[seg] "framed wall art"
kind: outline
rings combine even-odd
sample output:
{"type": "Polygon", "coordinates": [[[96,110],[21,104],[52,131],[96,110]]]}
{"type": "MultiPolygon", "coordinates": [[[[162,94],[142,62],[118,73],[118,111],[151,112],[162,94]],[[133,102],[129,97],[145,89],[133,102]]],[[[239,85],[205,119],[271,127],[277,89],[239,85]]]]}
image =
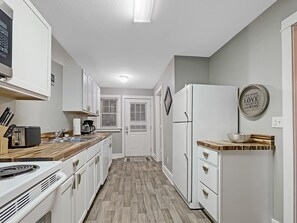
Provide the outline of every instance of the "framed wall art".
{"type": "Polygon", "coordinates": [[[253,85],[249,85],[242,90],[239,97],[238,106],[240,110],[245,116],[250,117],[255,117],[261,115],[267,108],[269,103],[269,99],[270,99],[268,90],[262,85],[252,84],[253,85]]]}
{"type": "Polygon", "coordinates": [[[167,116],[168,115],[171,107],[172,102],[172,98],[171,94],[170,89],[171,88],[167,87],[164,99],[164,103],[167,116]]]}

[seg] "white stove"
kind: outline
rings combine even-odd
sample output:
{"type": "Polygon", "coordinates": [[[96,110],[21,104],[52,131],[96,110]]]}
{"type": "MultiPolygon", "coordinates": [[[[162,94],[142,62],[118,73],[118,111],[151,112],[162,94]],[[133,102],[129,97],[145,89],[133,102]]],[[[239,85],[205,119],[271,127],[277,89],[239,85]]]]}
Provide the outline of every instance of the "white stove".
{"type": "Polygon", "coordinates": [[[40,161],[36,162],[10,162],[0,163],[0,223],[17,222],[37,222],[39,219],[32,220],[32,217],[27,218],[31,220],[24,220],[31,211],[50,195],[65,181],[66,177],[62,172],[60,172],[62,162],[58,161],[40,161]]]}

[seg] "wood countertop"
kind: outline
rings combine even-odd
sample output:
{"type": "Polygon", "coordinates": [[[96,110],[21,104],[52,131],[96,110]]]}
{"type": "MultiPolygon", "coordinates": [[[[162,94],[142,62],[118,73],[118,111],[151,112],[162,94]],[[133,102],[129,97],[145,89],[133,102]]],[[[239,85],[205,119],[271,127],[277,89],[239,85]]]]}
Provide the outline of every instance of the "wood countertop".
{"type": "Polygon", "coordinates": [[[91,146],[101,141],[111,135],[111,133],[96,133],[92,134],[81,136],[81,138],[87,137],[92,139],[82,142],[64,142],[50,143],[42,142],[40,145],[28,148],[10,149],[9,150],[8,154],[4,154],[0,155],[0,162],[5,162],[28,161],[55,161],[59,160],[63,161],[86,149],[91,146]]]}
{"type": "Polygon", "coordinates": [[[252,135],[249,141],[245,143],[234,143],[230,141],[226,140],[201,140],[197,141],[197,144],[208,148],[211,149],[219,151],[234,150],[273,150],[275,149],[274,136],[262,135],[252,135]]]}

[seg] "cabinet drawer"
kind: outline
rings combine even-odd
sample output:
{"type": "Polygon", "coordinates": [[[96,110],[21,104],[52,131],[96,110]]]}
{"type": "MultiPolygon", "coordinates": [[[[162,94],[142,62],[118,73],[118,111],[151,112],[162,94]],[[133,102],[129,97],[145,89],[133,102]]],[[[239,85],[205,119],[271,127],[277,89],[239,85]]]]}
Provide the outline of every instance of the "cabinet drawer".
{"type": "Polygon", "coordinates": [[[100,150],[99,150],[100,148],[99,144],[96,144],[92,146],[87,149],[87,160],[89,160],[97,154],[100,150]]]}
{"type": "Polygon", "coordinates": [[[62,172],[64,172],[67,176],[68,177],[70,176],[84,165],[87,161],[87,151],[85,150],[68,159],[64,161],[63,160],[62,167],[62,172]]]}
{"type": "Polygon", "coordinates": [[[218,169],[215,167],[200,160],[199,165],[199,180],[217,194],[218,194],[218,169]]]}
{"type": "Polygon", "coordinates": [[[215,165],[217,166],[218,164],[218,152],[204,148],[204,147],[199,146],[199,158],[205,161],[215,165]]]}
{"type": "Polygon", "coordinates": [[[218,215],[218,196],[214,193],[208,188],[200,182],[199,183],[199,201],[201,204],[205,209],[212,217],[215,221],[217,221],[218,215]]]}

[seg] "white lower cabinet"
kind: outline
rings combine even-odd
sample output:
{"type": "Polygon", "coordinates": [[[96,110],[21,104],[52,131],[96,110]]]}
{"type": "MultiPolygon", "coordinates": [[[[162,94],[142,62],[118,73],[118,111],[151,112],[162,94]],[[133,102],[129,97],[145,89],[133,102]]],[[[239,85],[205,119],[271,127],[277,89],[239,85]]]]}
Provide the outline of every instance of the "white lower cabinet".
{"type": "MultiPolygon", "coordinates": [[[[81,223],[84,219],[100,187],[104,182],[102,177],[103,175],[103,152],[101,150],[104,140],[66,160],[62,164],[62,170],[68,177],[65,183],[59,187],[56,202],[54,208],[55,210],[52,223],[81,223]]],[[[107,154],[106,159],[106,164],[108,165],[109,156],[107,154]]],[[[105,175],[109,174],[107,169],[105,175]]],[[[108,151],[106,146],[106,151],[108,151]]]]}
{"type": "Polygon", "coordinates": [[[75,219],[74,212],[75,209],[74,204],[75,204],[74,199],[73,189],[74,185],[74,176],[72,176],[61,185],[57,193],[57,197],[53,213],[55,213],[52,220],[53,223],[60,222],[70,223],[75,222],[74,219],[75,219]]]}
{"type": "Polygon", "coordinates": [[[101,173],[102,165],[102,153],[101,150],[95,158],[95,191],[98,191],[100,187],[103,183],[102,182],[102,171],[101,173]]]}
{"type": "Polygon", "coordinates": [[[78,170],[75,174],[75,189],[74,193],[75,199],[75,222],[79,223],[83,222],[85,216],[87,212],[87,166],[86,164],[78,170]]]}
{"type": "Polygon", "coordinates": [[[273,151],[269,150],[235,150],[219,151],[211,150],[202,146],[198,146],[199,157],[198,174],[199,182],[198,189],[199,202],[214,222],[223,223],[270,223],[272,215],[273,193],[273,151]]]}
{"type": "Polygon", "coordinates": [[[102,167],[102,184],[104,183],[107,177],[109,168],[111,164],[112,160],[112,136],[110,136],[108,137],[102,141],[102,162],[103,160],[102,167]]]}
{"type": "Polygon", "coordinates": [[[88,161],[87,166],[87,179],[88,184],[87,201],[87,207],[89,208],[91,205],[96,194],[95,191],[96,188],[95,187],[96,174],[95,173],[96,169],[95,160],[96,162],[96,157],[93,157],[92,159],[88,161]]]}

